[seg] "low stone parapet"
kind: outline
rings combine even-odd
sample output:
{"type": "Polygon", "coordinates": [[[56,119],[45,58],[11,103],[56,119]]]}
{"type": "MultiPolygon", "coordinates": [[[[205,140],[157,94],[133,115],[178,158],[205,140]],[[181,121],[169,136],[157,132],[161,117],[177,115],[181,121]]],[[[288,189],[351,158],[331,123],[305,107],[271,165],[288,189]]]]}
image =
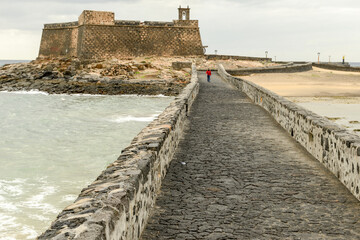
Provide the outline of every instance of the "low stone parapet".
{"type": "Polygon", "coordinates": [[[209,54],[205,55],[205,56],[207,60],[227,60],[231,59],[236,60],[255,61],[272,61],[272,58],[255,57],[245,56],[227,55],[209,54]]]}
{"type": "Polygon", "coordinates": [[[169,22],[153,21],[144,21],[144,25],[147,26],[174,26],[174,23],[173,22],[169,22]]]}
{"type": "Polygon", "coordinates": [[[139,21],[123,20],[116,20],[114,21],[115,25],[124,26],[140,26],[141,22],[139,21]]]}
{"type": "Polygon", "coordinates": [[[192,104],[198,93],[199,87],[195,65],[193,65],[191,82],[162,113],[136,136],[128,147],[124,149],[118,159],[108,166],[94,182],[82,190],[79,196],[74,203],[64,209],[57,217],[49,229],[42,234],[38,239],[84,239],[88,240],[103,239],[138,239],[146,224],[151,210],[153,206],[162,181],[182,135],[185,121],[192,104]]]}
{"type": "Polygon", "coordinates": [[[72,27],[77,27],[79,25],[77,20],[73,22],[60,23],[48,24],[44,24],[44,29],[58,29],[72,27]]]}
{"type": "Polygon", "coordinates": [[[340,64],[334,64],[316,63],[312,63],[313,66],[325,69],[341,71],[358,72],[360,72],[360,67],[352,67],[347,64],[342,65],[340,64]]]}
{"type": "Polygon", "coordinates": [[[255,103],[259,105],[269,112],[278,123],[298,142],[311,154],[336,176],[350,191],[360,201],[360,136],[350,132],[336,124],[332,123],[327,119],[301,107],[294,103],[272,92],[249,81],[233,76],[226,72],[222,65],[218,65],[218,72],[225,80],[245,93],[255,103]]]}
{"type": "Polygon", "coordinates": [[[312,63],[295,64],[291,62],[292,63],[288,63],[277,66],[272,66],[260,68],[254,68],[234,69],[226,69],[227,72],[232,75],[241,76],[249,75],[255,73],[286,73],[299,72],[312,70],[312,63]]]}

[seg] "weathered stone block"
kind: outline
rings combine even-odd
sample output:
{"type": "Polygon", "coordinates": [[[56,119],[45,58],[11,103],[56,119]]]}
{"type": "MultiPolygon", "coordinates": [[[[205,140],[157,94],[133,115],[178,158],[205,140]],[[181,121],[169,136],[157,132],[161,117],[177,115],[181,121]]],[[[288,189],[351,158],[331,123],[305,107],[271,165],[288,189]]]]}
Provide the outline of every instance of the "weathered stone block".
{"type": "Polygon", "coordinates": [[[191,68],[192,63],[190,62],[172,62],[172,68],[176,70],[180,70],[184,68],[191,68]]]}
{"type": "Polygon", "coordinates": [[[97,11],[84,10],[80,16],[78,21],[79,25],[91,25],[89,24],[96,25],[115,25],[114,14],[113,12],[97,11]]]}

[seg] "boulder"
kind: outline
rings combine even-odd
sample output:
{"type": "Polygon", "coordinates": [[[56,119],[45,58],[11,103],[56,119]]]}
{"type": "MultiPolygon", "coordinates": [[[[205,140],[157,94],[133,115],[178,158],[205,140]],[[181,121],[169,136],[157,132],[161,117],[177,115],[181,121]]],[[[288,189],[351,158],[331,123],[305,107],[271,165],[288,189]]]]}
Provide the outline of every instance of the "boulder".
{"type": "Polygon", "coordinates": [[[178,62],[172,62],[172,68],[175,70],[180,70],[184,68],[191,68],[192,66],[192,62],[182,62],[176,61],[178,62]]]}

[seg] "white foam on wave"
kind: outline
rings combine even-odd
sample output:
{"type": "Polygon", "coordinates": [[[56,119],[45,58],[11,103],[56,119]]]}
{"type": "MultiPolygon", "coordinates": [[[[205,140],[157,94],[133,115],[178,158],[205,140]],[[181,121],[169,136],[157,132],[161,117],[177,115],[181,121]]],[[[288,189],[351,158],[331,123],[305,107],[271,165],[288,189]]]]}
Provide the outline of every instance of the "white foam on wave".
{"type": "Polygon", "coordinates": [[[18,210],[17,205],[12,202],[11,198],[19,196],[23,194],[23,180],[19,179],[14,179],[16,180],[0,180],[0,209],[5,212],[13,212],[18,210]]]}
{"type": "Polygon", "coordinates": [[[75,93],[71,94],[61,93],[63,94],[59,94],[57,95],[70,96],[75,96],[90,97],[100,97],[107,96],[109,95],[94,94],[89,94],[75,93]]]}
{"type": "Polygon", "coordinates": [[[14,184],[25,183],[26,181],[26,179],[19,178],[15,178],[12,180],[0,180],[0,184],[2,182],[12,184],[16,183],[14,184]]]}
{"type": "Polygon", "coordinates": [[[0,237],[0,240],[16,240],[16,238],[14,237],[0,237]]]}
{"type": "Polygon", "coordinates": [[[77,195],[69,194],[62,197],[62,202],[73,202],[78,196],[77,195]]]}
{"type": "MultiPolygon", "coordinates": [[[[4,232],[8,230],[8,229],[15,228],[19,227],[21,225],[18,223],[16,223],[16,217],[6,215],[2,213],[0,213],[0,232],[4,232]]],[[[6,236],[1,236],[0,240],[5,239],[14,239],[16,238],[4,237],[6,236]]]]}
{"type": "MultiPolygon", "coordinates": [[[[128,94],[112,95],[96,94],[78,93],[70,93],[72,94],[65,93],[61,93],[59,94],[52,94],[54,95],[65,96],[69,96],[88,97],[117,97],[136,98],[172,98],[172,96],[166,96],[162,94],[156,95],[146,95],[128,94]]],[[[4,92],[6,92],[5,90],[4,92]]]]}
{"type": "Polygon", "coordinates": [[[17,211],[18,209],[16,205],[11,202],[7,201],[6,201],[4,197],[0,196],[0,208],[2,211],[13,212],[17,211]]]}
{"type": "Polygon", "coordinates": [[[143,97],[150,98],[172,98],[172,96],[166,96],[162,94],[154,95],[146,95],[130,94],[124,94],[120,95],[117,96],[119,96],[133,98],[140,98],[138,97],[143,98],[143,97]]]}
{"type": "Polygon", "coordinates": [[[12,216],[10,216],[0,213],[0,232],[2,233],[0,236],[0,240],[6,240],[27,239],[35,239],[39,234],[32,227],[25,225],[21,225],[21,224],[17,222],[17,218],[12,216]]]}
{"type": "Polygon", "coordinates": [[[59,212],[57,208],[49,202],[48,196],[52,196],[57,192],[57,188],[49,183],[45,177],[42,177],[30,182],[25,179],[0,180],[0,240],[25,239],[35,239],[39,232],[36,231],[36,226],[41,223],[47,224],[51,220],[51,216],[59,212]],[[23,223],[22,214],[26,218],[31,220],[28,225],[23,223]]]}
{"type": "Polygon", "coordinates": [[[22,184],[14,185],[13,184],[15,183],[5,184],[0,180],[0,194],[6,194],[12,196],[18,196],[22,194],[23,193],[22,184]]]}
{"type": "Polygon", "coordinates": [[[30,239],[28,240],[34,239],[40,234],[38,233],[32,228],[27,226],[23,226],[21,232],[25,237],[26,235],[26,239],[30,239]]]}
{"type": "Polygon", "coordinates": [[[144,97],[157,98],[171,98],[171,96],[166,96],[162,94],[158,94],[160,95],[147,95],[144,97]]]}
{"type": "Polygon", "coordinates": [[[150,122],[154,120],[158,115],[159,114],[155,114],[147,117],[137,117],[130,115],[118,117],[115,119],[111,120],[111,122],[121,123],[128,122],[150,122]]]}
{"type": "Polygon", "coordinates": [[[35,95],[37,94],[42,95],[48,95],[50,94],[42,91],[36,90],[24,91],[26,90],[22,90],[20,91],[0,91],[3,93],[7,93],[20,94],[35,95]]]}
{"type": "Polygon", "coordinates": [[[58,213],[57,212],[59,211],[54,206],[48,203],[44,202],[45,197],[53,194],[56,192],[56,188],[53,186],[45,186],[40,189],[42,190],[41,192],[37,194],[32,196],[22,203],[21,205],[25,207],[30,208],[40,209],[44,212],[58,213]]]}
{"type": "MultiPolygon", "coordinates": [[[[78,93],[72,94],[63,93],[59,94],[53,94],[51,95],[68,96],[73,96],[92,97],[98,97],[111,96],[130,97],[139,97],[144,98],[142,97],[151,98],[171,98],[171,96],[166,96],[162,94],[156,95],[144,95],[128,94],[116,95],[112,95],[92,94],[84,94],[78,93]]],[[[24,91],[26,90],[12,91],[0,91],[2,93],[25,94],[32,95],[40,94],[41,95],[50,95],[49,93],[37,90],[38,89],[32,89],[34,90],[24,91]]],[[[60,100],[64,100],[66,99],[62,99],[60,100]]]]}
{"type": "Polygon", "coordinates": [[[36,220],[44,222],[46,222],[50,221],[50,218],[47,217],[42,215],[37,214],[33,214],[28,216],[31,217],[29,218],[36,220]]]}

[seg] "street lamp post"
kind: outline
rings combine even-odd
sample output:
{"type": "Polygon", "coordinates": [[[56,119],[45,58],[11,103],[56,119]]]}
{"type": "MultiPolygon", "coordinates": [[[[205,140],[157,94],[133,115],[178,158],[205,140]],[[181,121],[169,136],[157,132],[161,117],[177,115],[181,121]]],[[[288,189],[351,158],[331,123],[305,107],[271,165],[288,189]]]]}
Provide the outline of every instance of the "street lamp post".
{"type": "Polygon", "coordinates": [[[267,60],[268,51],[265,51],[266,58],[267,60]]]}
{"type": "Polygon", "coordinates": [[[329,56],[329,64],[331,61],[331,56],[329,56]]]}
{"type": "Polygon", "coordinates": [[[274,59],[276,63],[276,56],[274,56],[274,59]]]}
{"type": "Polygon", "coordinates": [[[318,65],[320,62],[320,52],[317,53],[318,57],[318,65]]]}

